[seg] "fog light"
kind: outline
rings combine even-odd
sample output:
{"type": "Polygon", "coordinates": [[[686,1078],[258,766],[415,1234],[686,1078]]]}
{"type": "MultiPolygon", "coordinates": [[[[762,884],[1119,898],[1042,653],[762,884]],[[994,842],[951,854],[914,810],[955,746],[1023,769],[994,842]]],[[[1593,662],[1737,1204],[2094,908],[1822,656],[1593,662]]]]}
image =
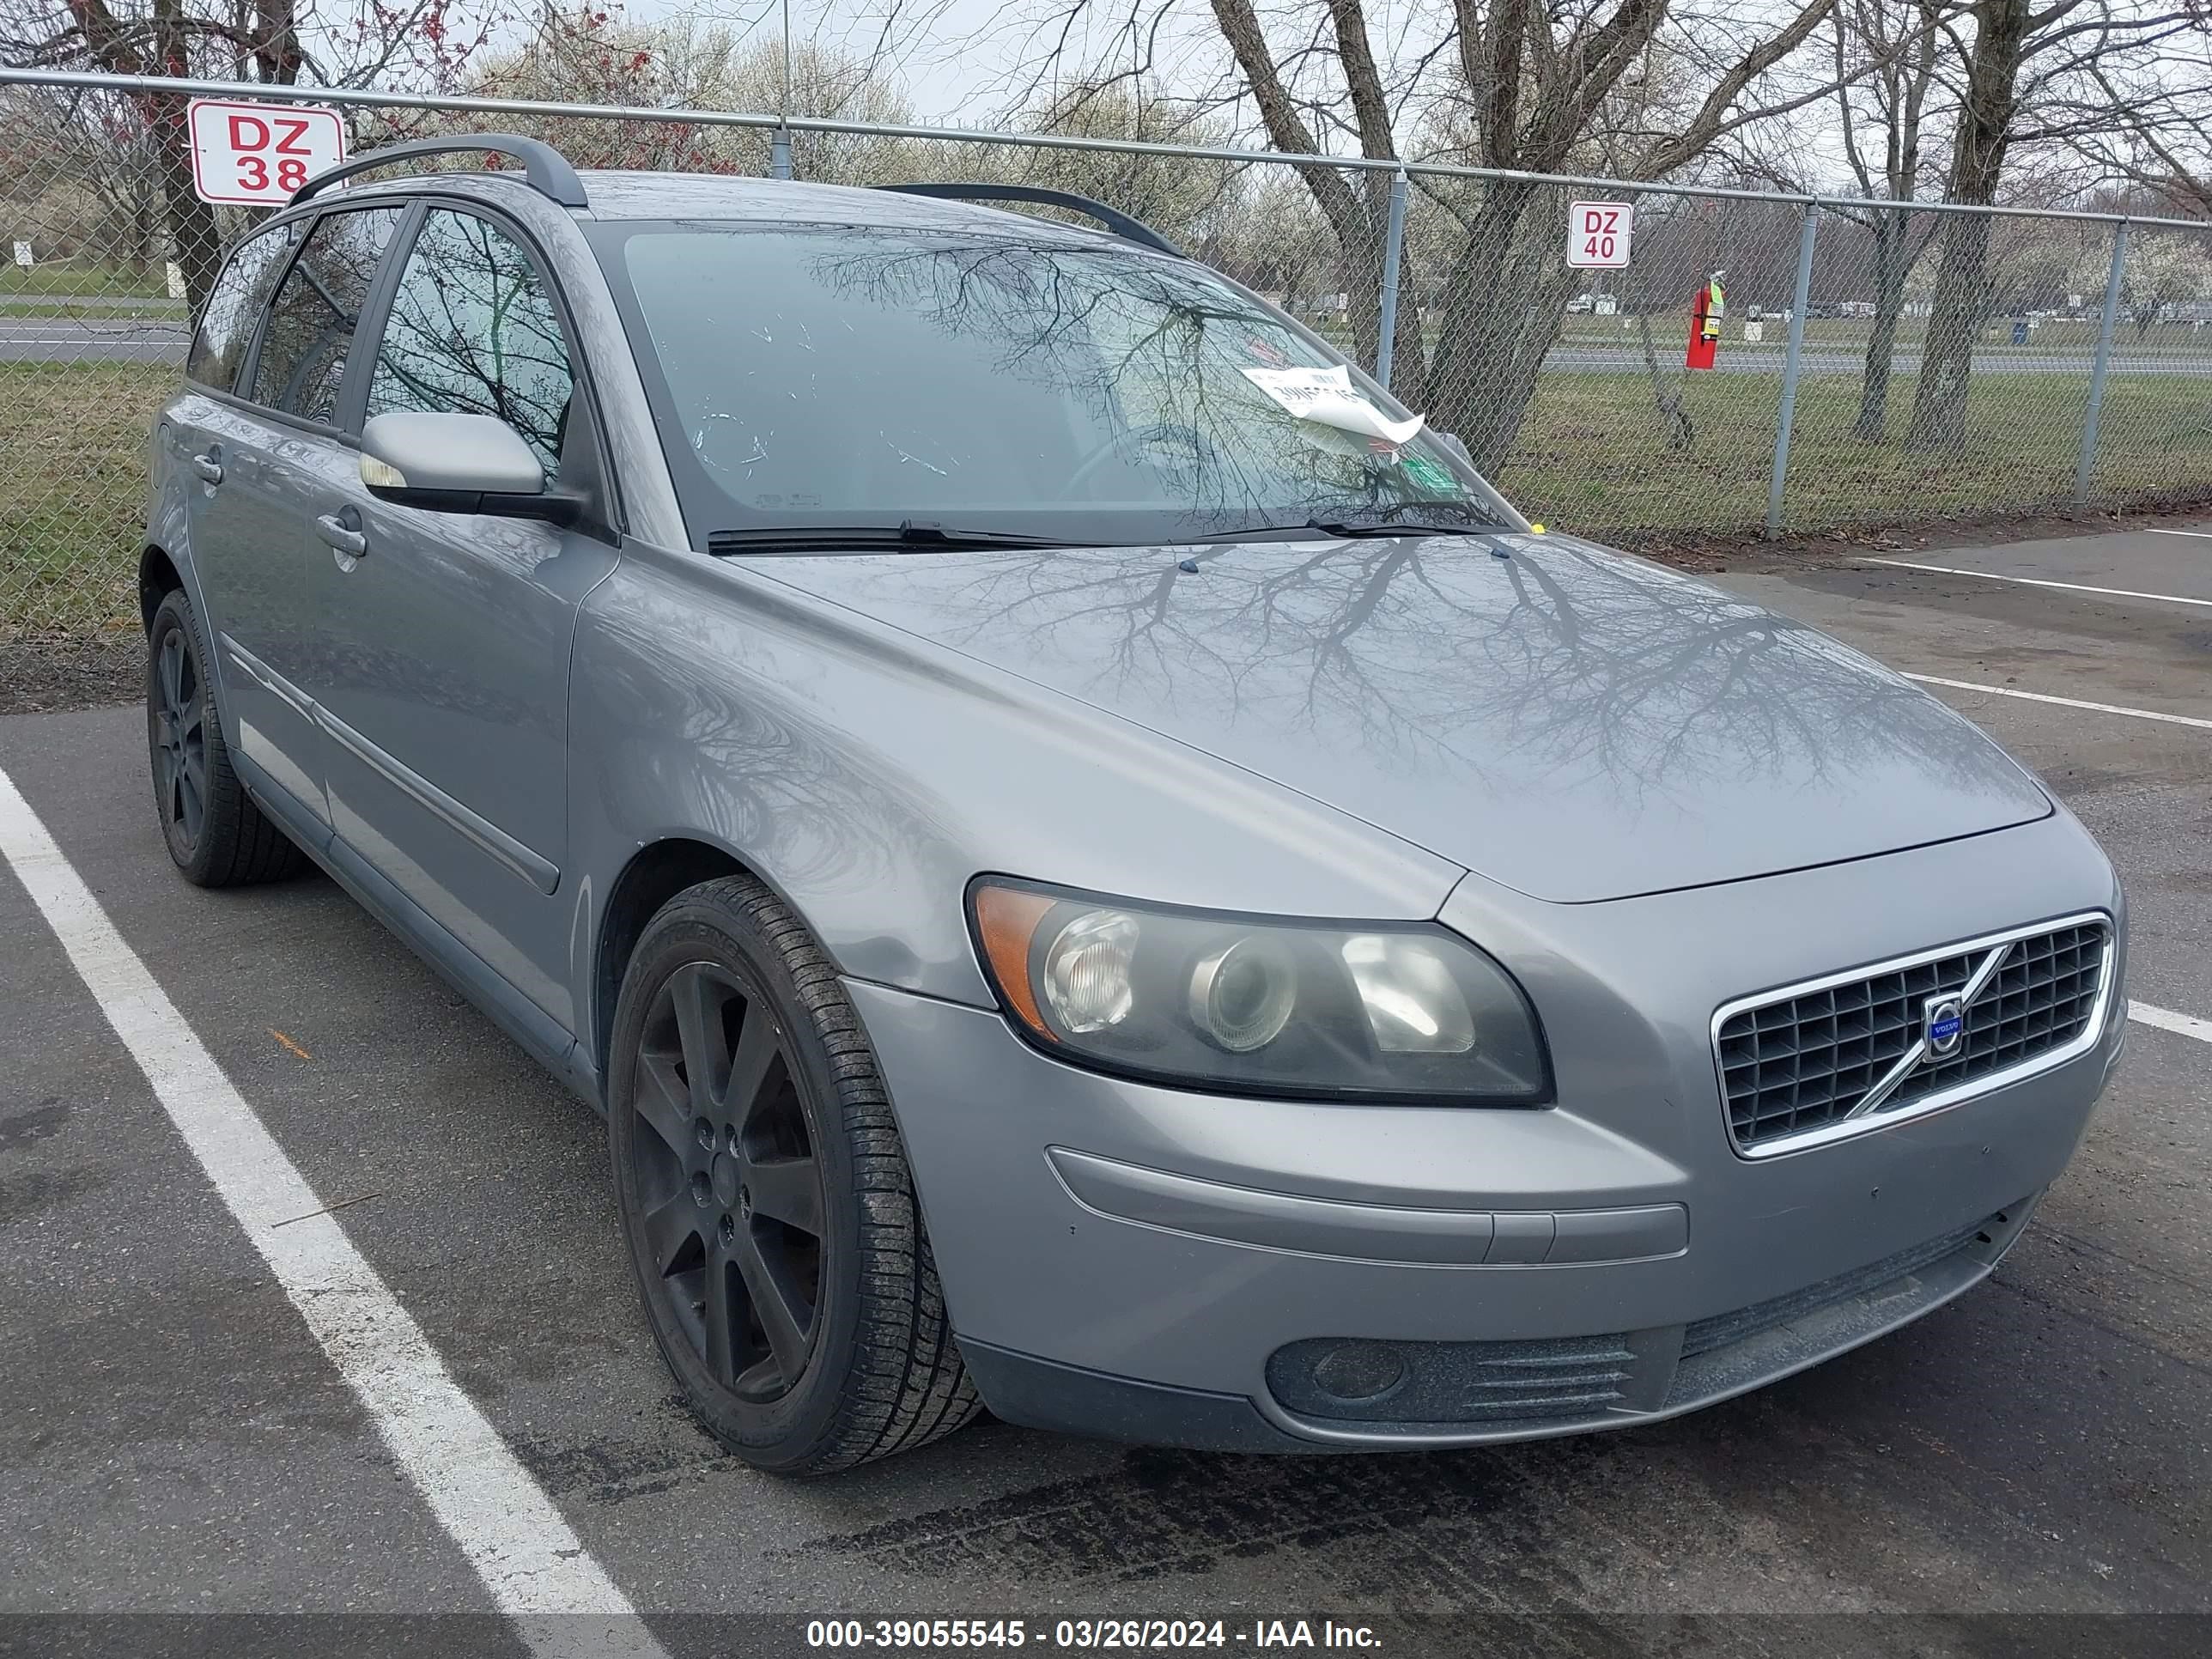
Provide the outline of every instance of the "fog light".
{"type": "Polygon", "coordinates": [[[1316,1386],[1339,1401],[1370,1401],[1389,1392],[1402,1382],[1406,1374],[1405,1362],[1396,1350],[1379,1343],[1348,1342],[1332,1348],[1314,1364],[1312,1375],[1316,1386]]]}

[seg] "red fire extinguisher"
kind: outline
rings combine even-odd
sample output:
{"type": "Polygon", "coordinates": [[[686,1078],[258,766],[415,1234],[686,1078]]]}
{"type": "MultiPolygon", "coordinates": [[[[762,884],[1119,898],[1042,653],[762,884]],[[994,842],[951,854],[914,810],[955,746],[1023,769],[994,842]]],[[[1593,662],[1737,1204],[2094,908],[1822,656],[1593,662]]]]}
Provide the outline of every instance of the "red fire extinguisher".
{"type": "Polygon", "coordinates": [[[1717,343],[1720,338],[1724,307],[1723,272],[1716,270],[1694,296],[1685,368],[1691,370],[1710,370],[1715,367],[1717,343]]]}

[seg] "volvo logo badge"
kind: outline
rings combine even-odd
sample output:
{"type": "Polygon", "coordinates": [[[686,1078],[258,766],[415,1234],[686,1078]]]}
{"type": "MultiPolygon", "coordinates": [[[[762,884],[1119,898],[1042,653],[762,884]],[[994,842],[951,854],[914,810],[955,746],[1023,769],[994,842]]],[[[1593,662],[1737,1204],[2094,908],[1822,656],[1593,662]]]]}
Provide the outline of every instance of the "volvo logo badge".
{"type": "Polygon", "coordinates": [[[1964,1027],[1963,1006],[1959,994],[1948,994],[1927,999],[1924,1004],[1924,1042],[1930,1059],[1946,1059],[1954,1054],[1961,1045],[1964,1027]]]}

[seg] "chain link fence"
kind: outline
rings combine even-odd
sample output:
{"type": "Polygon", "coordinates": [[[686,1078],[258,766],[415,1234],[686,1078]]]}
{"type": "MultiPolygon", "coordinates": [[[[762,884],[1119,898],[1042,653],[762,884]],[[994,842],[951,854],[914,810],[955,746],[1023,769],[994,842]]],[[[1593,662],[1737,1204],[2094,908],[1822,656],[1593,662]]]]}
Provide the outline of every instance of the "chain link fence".
{"type": "MultiPolygon", "coordinates": [[[[1082,193],[1138,216],[1330,337],[1468,450],[1530,518],[1632,548],[1723,544],[1767,536],[2212,499],[2212,227],[2078,214],[1988,212],[1510,174],[1070,137],[792,121],[787,136],[794,177],[843,185],[950,179],[1028,182],[1082,193]],[[1568,263],[1571,205],[1595,199],[1635,208],[1631,261],[1624,269],[1579,269],[1568,263]],[[1685,368],[1694,295],[1716,279],[1726,297],[1713,368],[1685,368]]],[[[31,701],[83,699],[128,689],[137,652],[137,571],[150,421],[174,386],[213,258],[258,216],[238,209],[178,210],[188,190],[161,136],[191,84],[0,70],[0,683],[44,687],[31,701]]],[[[317,91],[303,94],[343,110],[356,154],[404,138],[477,130],[519,131],[551,141],[579,165],[768,174],[779,166],[775,117],[317,91]]],[[[280,88],[192,87],[259,97],[280,88]]]]}

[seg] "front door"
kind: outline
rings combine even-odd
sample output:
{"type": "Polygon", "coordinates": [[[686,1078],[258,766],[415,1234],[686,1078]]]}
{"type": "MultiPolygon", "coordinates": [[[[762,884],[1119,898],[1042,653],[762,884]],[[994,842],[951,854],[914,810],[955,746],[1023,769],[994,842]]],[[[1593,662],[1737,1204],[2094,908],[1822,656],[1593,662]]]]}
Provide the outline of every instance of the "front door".
{"type": "MultiPolygon", "coordinates": [[[[601,536],[537,522],[392,506],[370,496],[355,472],[321,478],[316,515],[349,540],[329,551],[335,596],[324,615],[313,696],[325,714],[326,784],[336,833],[438,923],[566,1028],[573,1030],[563,871],[567,851],[567,684],[573,629],[584,597],[613,567],[616,551],[601,536]]],[[[580,414],[574,354],[547,278],[518,237],[476,213],[434,205],[426,214],[397,280],[369,368],[363,419],[397,410],[483,413],[502,418],[531,445],[552,482],[594,489],[599,468],[593,422],[580,414]]]]}
{"type": "Polygon", "coordinates": [[[194,556],[216,610],[210,622],[238,749],[270,780],[326,822],[320,735],[309,690],[319,617],[329,597],[329,574],[312,523],[310,482],[349,452],[337,422],[348,360],[361,313],[404,210],[391,207],[333,212],[319,217],[276,288],[246,374],[231,401],[206,400],[191,441],[197,447],[186,461],[202,481],[191,529],[194,556]]]}

